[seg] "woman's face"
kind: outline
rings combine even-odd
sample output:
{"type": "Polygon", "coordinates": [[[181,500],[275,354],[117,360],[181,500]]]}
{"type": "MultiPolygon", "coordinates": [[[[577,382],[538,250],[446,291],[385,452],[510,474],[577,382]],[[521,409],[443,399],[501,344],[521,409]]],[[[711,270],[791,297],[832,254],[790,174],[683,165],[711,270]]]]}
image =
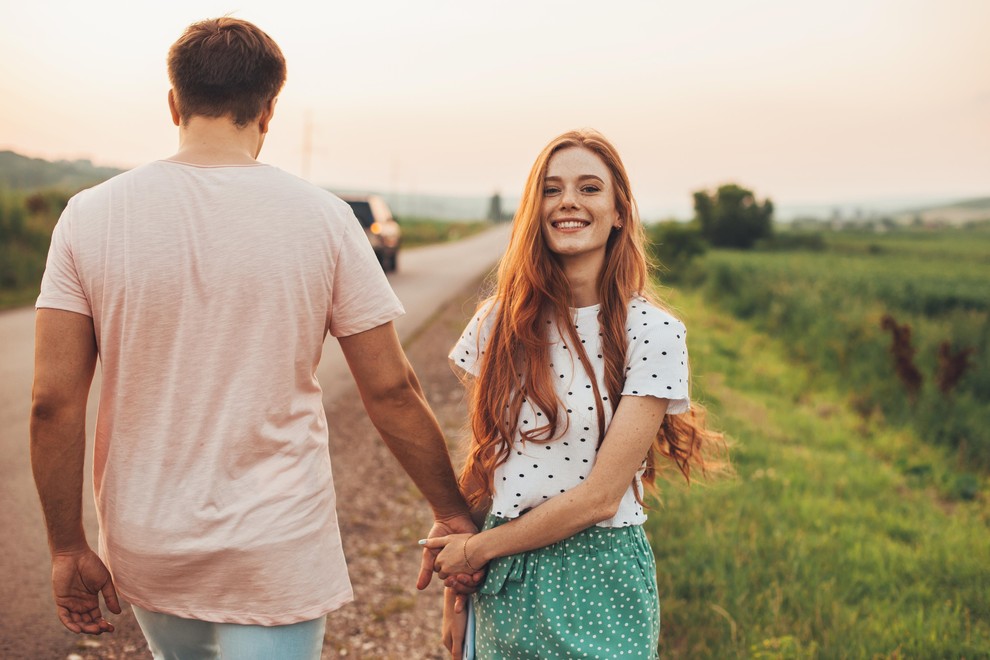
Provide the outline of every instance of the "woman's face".
{"type": "Polygon", "coordinates": [[[604,161],[592,151],[583,147],[568,147],[553,154],[548,163],[544,184],[542,208],[542,233],[549,249],[566,263],[587,262],[589,266],[597,262],[599,269],[603,263],[607,240],[613,228],[622,225],[616,205],[612,176],[604,161]]]}

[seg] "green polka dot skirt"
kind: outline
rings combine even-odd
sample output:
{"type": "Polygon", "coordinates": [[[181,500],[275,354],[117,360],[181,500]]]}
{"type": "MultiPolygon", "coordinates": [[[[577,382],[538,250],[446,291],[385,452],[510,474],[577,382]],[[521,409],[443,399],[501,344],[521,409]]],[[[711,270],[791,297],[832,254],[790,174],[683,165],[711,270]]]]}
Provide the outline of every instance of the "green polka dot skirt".
{"type": "MultiPolygon", "coordinates": [[[[655,560],[642,526],[617,528],[592,527],[558,543],[539,549],[493,560],[489,565],[485,582],[473,599],[476,621],[476,656],[478,660],[546,658],[657,658],[660,622],[655,560]]],[[[489,515],[484,528],[494,527],[509,521],[489,515]]]]}

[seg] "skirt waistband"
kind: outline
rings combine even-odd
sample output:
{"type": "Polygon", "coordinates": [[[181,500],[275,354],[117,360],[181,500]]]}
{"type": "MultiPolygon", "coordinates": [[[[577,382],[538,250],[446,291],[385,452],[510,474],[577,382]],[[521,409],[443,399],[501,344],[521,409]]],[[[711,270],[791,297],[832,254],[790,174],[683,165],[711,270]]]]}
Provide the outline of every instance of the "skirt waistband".
{"type": "MultiPolygon", "coordinates": [[[[489,563],[487,576],[480,590],[480,594],[494,594],[499,592],[506,581],[521,581],[525,576],[527,565],[535,561],[565,561],[566,556],[604,554],[610,551],[618,551],[626,554],[652,556],[652,550],[641,525],[615,528],[593,526],[565,539],[544,547],[495,559],[489,563]]],[[[490,529],[507,523],[513,520],[490,515],[486,519],[483,529],[490,529]]]]}
{"type": "MultiPolygon", "coordinates": [[[[638,546],[644,543],[649,547],[642,525],[631,525],[623,527],[605,527],[593,526],[581,531],[570,537],[544,547],[528,551],[532,553],[543,553],[555,555],[582,554],[593,554],[599,551],[619,548],[634,544],[638,546]]],[[[503,518],[489,514],[486,518],[483,529],[494,528],[512,521],[513,519],[503,518]]]]}

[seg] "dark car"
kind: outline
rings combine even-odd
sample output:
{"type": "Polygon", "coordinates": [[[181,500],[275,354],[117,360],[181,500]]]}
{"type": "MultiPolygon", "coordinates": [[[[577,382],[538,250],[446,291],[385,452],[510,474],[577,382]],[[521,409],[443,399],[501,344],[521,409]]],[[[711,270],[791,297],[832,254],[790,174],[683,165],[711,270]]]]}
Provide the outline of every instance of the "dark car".
{"type": "Polygon", "coordinates": [[[367,195],[339,195],[342,199],[350,205],[354,213],[364,230],[384,271],[391,272],[397,268],[397,257],[401,242],[401,229],[384,199],[376,195],[367,195]]]}

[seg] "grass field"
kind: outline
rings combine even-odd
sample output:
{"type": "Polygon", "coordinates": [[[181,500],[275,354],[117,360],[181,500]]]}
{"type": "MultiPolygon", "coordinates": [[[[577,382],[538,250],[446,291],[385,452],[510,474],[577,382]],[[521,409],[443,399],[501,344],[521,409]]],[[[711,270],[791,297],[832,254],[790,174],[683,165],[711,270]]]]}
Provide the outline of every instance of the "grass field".
{"type": "Polygon", "coordinates": [[[665,658],[989,658],[990,652],[990,375],[987,368],[990,327],[990,235],[987,226],[946,232],[901,231],[888,234],[826,233],[820,241],[791,241],[816,248],[746,252],[713,250],[676,273],[678,292],[668,291],[670,303],[692,329],[690,346],[695,398],[707,405],[732,442],[737,478],[688,490],[674,483],[664,487],[664,505],[652,515],[647,527],[657,556],[663,616],[662,653],[665,658]],[[924,382],[913,399],[894,370],[890,335],[880,325],[885,314],[911,327],[914,362],[924,382]],[[937,388],[938,346],[946,341],[954,352],[972,348],[968,370],[948,393],[937,388]]]}
{"type": "Polygon", "coordinates": [[[990,228],[929,233],[907,231],[885,235],[842,233],[826,234],[825,249],[817,251],[713,251],[693,263],[683,280],[696,283],[711,303],[785,342],[790,358],[807,366],[817,382],[850,393],[860,411],[884,417],[891,424],[910,428],[920,436],[955,450],[960,464],[981,472],[990,469],[990,264],[990,228]],[[891,315],[898,325],[909,325],[921,387],[915,396],[908,392],[895,370],[890,333],[880,327],[884,315],[891,315]],[[939,349],[944,341],[952,354],[969,349],[968,366],[960,380],[947,392],[939,388],[939,349]]]}
{"type": "MultiPolygon", "coordinates": [[[[652,513],[647,527],[658,561],[662,616],[661,652],[664,658],[990,658],[990,507],[982,494],[972,500],[946,499],[935,485],[958,477],[944,449],[925,442],[908,428],[892,427],[878,416],[864,416],[850,408],[848,392],[792,359],[792,346],[724,313],[697,293],[672,296],[671,304],[692,329],[690,346],[695,396],[715,414],[714,424],[732,436],[736,479],[688,490],[673,484],[664,487],[664,506],[652,513]]],[[[986,479],[980,476],[980,491],[986,493],[986,479]]]]}

